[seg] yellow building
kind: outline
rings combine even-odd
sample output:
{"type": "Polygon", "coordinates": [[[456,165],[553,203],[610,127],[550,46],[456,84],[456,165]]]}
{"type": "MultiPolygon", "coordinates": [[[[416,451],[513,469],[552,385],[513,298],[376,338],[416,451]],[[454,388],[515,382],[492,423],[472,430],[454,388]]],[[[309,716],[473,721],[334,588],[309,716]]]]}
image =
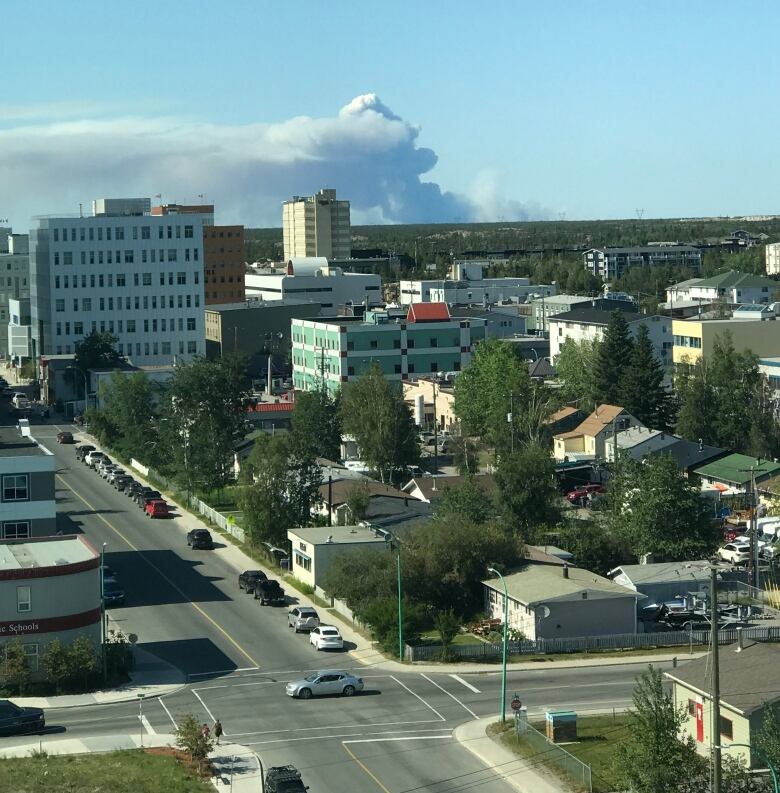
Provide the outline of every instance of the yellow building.
{"type": "Polygon", "coordinates": [[[703,357],[710,356],[717,337],[723,337],[726,332],[730,332],[734,348],[738,351],[750,350],[760,357],[780,355],[780,320],[741,319],[692,319],[675,319],[672,323],[673,342],[672,359],[675,365],[682,363],[694,363],[703,357]]]}

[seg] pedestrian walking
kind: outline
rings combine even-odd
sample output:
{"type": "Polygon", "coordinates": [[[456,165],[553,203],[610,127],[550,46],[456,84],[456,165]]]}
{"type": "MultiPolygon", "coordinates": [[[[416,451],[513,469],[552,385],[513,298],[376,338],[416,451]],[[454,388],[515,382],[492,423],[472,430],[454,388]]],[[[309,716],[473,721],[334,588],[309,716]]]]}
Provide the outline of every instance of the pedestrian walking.
{"type": "Polygon", "coordinates": [[[213,733],[216,739],[216,744],[219,745],[220,743],[220,738],[223,733],[223,729],[220,721],[217,719],[214,724],[213,733]]]}
{"type": "Polygon", "coordinates": [[[207,741],[210,737],[210,729],[206,723],[205,722],[202,726],[202,735],[207,741]]]}

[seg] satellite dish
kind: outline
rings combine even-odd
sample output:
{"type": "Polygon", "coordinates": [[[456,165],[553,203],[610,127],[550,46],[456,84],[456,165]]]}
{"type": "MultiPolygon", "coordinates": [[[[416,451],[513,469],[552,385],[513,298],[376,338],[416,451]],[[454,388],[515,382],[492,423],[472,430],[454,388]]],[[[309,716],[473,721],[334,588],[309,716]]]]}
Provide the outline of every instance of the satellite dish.
{"type": "Polygon", "coordinates": [[[538,616],[542,619],[546,618],[550,616],[550,608],[545,605],[538,606],[536,612],[538,616]]]}

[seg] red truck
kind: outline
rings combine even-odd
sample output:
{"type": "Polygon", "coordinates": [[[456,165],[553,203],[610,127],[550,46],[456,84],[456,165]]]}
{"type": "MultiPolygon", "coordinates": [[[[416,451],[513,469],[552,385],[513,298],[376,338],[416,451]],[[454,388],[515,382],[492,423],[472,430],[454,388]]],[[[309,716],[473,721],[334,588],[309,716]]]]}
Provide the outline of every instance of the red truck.
{"type": "Polygon", "coordinates": [[[149,518],[155,518],[168,517],[170,513],[167,503],[165,501],[158,499],[148,501],[145,505],[145,512],[149,518]]]}

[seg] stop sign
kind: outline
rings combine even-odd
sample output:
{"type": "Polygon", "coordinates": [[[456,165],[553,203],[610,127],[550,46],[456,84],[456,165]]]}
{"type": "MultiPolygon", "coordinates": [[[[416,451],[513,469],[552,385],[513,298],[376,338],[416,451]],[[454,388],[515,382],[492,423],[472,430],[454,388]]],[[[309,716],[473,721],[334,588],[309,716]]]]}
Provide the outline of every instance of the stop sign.
{"type": "Polygon", "coordinates": [[[517,711],[522,707],[522,703],[520,699],[516,696],[511,700],[510,706],[511,705],[511,710],[517,711]]]}

